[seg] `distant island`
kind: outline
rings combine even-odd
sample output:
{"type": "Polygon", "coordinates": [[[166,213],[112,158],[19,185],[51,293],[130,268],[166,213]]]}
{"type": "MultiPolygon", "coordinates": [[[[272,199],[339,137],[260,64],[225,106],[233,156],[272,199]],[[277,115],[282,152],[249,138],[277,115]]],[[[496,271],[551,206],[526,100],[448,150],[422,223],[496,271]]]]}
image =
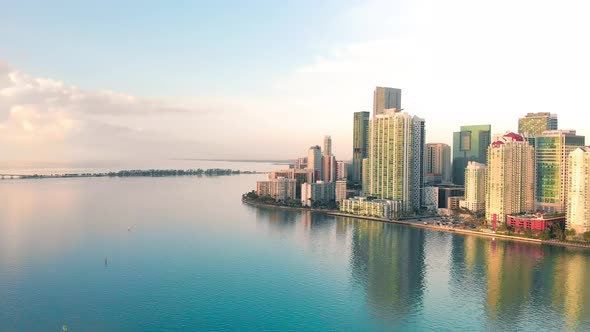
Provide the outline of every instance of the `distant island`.
{"type": "Polygon", "coordinates": [[[172,169],[159,169],[137,170],[123,170],[115,172],[100,172],[94,173],[90,172],[84,173],[75,173],[53,174],[42,175],[38,174],[27,175],[17,174],[0,174],[0,179],[12,179],[16,178],[23,179],[61,178],[86,177],[157,177],[180,176],[220,176],[227,175],[250,174],[261,174],[264,172],[250,171],[245,171],[226,169],[202,169],[197,169],[178,170],[172,169]]]}
{"type": "Polygon", "coordinates": [[[255,163],[266,163],[282,165],[293,164],[297,161],[293,160],[285,160],[263,159],[212,159],[190,158],[174,158],[170,160],[200,161],[204,161],[225,162],[232,162],[255,163]]]}

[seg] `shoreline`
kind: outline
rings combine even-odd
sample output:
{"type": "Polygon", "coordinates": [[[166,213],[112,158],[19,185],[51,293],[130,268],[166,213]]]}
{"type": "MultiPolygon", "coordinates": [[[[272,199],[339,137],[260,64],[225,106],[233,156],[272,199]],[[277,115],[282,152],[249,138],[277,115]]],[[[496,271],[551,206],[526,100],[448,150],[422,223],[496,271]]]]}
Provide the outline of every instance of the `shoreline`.
{"type": "Polygon", "coordinates": [[[301,207],[277,206],[279,205],[276,205],[266,204],[250,201],[251,200],[242,199],[242,202],[248,205],[256,207],[260,207],[274,209],[290,210],[297,211],[308,211],[313,212],[328,213],[333,212],[336,210],[321,209],[317,209],[301,207]]]}
{"type": "Polygon", "coordinates": [[[443,232],[452,233],[463,235],[471,235],[511,241],[524,242],[541,245],[548,245],[586,249],[590,249],[590,244],[586,245],[584,244],[550,241],[538,239],[521,237],[494,233],[489,233],[478,231],[462,229],[451,228],[433,225],[425,225],[420,223],[416,223],[398,220],[365,216],[352,215],[333,210],[317,209],[280,206],[258,203],[242,199],[243,203],[256,207],[260,207],[276,209],[299,211],[306,211],[324,213],[331,216],[342,217],[346,217],[373,221],[387,223],[402,225],[412,227],[426,229],[443,232]]]}

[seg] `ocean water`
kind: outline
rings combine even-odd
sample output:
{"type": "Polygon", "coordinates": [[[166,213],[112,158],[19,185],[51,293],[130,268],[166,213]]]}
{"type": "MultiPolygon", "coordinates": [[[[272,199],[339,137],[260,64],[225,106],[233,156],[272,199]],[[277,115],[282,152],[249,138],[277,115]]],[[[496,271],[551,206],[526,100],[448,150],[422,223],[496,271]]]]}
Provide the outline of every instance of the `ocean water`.
{"type": "Polygon", "coordinates": [[[546,246],[451,234],[350,218],[332,217],[316,213],[255,208],[241,203],[241,194],[252,189],[263,174],[216,177],[92,178],[0,181],[0,331],[61,331],[64,325],[71,331],[194,331],[231,330],[250,331],[273,330],[322,331],[346,330],[365,331],[444,331],[460,330],[531,331],[590,331],[590,252],[579,249],[546,246]]]}

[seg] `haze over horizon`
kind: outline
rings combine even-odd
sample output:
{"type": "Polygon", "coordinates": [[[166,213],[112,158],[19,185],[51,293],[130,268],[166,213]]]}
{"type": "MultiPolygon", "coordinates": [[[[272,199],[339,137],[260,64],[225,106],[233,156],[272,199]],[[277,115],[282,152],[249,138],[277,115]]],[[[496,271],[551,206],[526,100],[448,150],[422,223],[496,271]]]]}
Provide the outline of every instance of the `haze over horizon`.
{"type": "Polygon", "coordinates": [[[282,3],[262,1],[246,5],[240,2],[176,4],[132,1],[121,4],[112,0],[99,3],[12,1],[3,4],[0,22],[0,160],[73,161],[148,158],[288,159],[305,156],[309,145],[321,145],[324,134],[332,136],[334,154],[341,160],[351,159],[353,112],[371,110],[375,85],[401,88],[403,110],[426,119],[427,142],[452,143],[452,133],[462,125],[491,124],[494,134],[517,129],[518,118],[529,112],[557,112],[560,129],[574,129],[590,138],[590,123],[584,120],[589,107],[586,98],[590,74],[590,47],[583,43],[590,25],[586,17],[590,4],[583,1],[519,1],[476,2],[466,0],[436,1],[301,1],[282,3]]]}

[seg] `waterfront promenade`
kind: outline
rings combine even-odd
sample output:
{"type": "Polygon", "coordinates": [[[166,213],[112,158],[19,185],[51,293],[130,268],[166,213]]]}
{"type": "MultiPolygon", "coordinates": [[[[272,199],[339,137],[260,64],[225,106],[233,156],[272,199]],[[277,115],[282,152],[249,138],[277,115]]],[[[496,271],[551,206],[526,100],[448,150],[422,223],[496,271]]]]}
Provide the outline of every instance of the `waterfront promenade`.
{"type": "Polygon", "coordinates": [[[316,209],[297,207],[280,206],[267,204],[263,204],[243,199],[243,203],[253,206],[274,209],[278,209],[300,211],[307,211],[320,213],[324,213],[331,216],[352,218],[368,220],[379,222],[395,224],[444,232],[485,237],[489,238],[532,243],[539,244],[552,245],[590,249],[590,244],[550,240],[543,240],[509,235],[490,232],[484,232],[480,230],[470,230],[456,227],[444,226],[440,226],[428,223],[430,221],[432,222],[434,218],[429,217],[419,218],[419,217],[402,220],[394,220],[383,218],[355,215],[344,213],[334,210],[316,209]],[[425,221],[429,224],[424,224],[425,221]]]}

